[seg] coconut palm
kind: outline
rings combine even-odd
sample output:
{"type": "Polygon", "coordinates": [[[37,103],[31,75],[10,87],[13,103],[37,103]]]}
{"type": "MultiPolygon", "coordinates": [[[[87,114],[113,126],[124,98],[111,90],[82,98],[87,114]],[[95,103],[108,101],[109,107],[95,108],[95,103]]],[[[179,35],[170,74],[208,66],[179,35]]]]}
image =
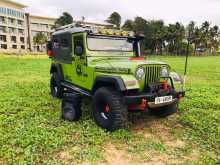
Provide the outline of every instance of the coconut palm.
{"type": "Polygon", "coordinates": [[[120,29],[121,21],[121,17],[119,13],[115,12],[114,12],[108,17],[109,18],[105,21],[114,25],[116,25],[117,28],[120,29]]]}

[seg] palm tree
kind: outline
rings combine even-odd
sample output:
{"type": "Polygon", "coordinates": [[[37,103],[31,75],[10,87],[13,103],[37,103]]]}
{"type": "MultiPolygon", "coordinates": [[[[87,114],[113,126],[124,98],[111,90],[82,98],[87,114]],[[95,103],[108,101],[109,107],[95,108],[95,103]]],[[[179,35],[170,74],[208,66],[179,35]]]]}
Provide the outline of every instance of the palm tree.
{"type": "Polygon", "coordinates": [[[114,25],[116,25],[117,28],[120,29],[121,21],[121,17],[119,13],[115,12],[114,12],[108,17],[109,18],[105,21],[114,25]]]}
{"type": "Polygon", "coordinates": [[[173,54],[180,54],[180,49],[183,44],[183,40],[185,39],[185,27],[181,24],[178,22],[175,23],[177,24],[170,24],[167,29],[167,36],[168,48],[169,52],[171,52],[173,54]]]}
{"type": "Polygon", "coordinates": [[[212,50],[217,51],[218,51],[220,45],[220,41],[219,37],[220,33],[219,28],[218,26],[213,26],[215,27],[211,27],[209,33],[210,31],[210,53],[212,53],[212,50]]]}
{"type": "Polygon", "coordinates": [[[194,51],[194,55],[195,53],[198,47],[199,49],[202,45],[203,39],[202,40],[203,35],[201,29],[198,27],[195,28],[194,37],[194,42],[193,40],[195,48],[194,51]]]}
{"type": "Polygon", "coordinates": [[[123,30],[132,31],[133,31],[134,26],[134,22],[133,21],[128,19],[128,21],[127,19],[122,27],[123,30]]]}
{"type": "Polygon", "coordinates": [[[149,22],[147,27],[146,30],[147,34],[146,32],[146,38],[150,38],[149,39],[147,43],[147,45],[151,47],[151,49],[150,47],[152,53],[157,53],[162,54],[163,48],[165,43],[166,35],[166,28],[163,21],[159,20],[157,21],[153,21],[149,22]]]}
{"type": "Polygon", "coordinates": [[[61,15],[63,16],[61,16],[56,20],[55,24],[55,28],[56,28],[67,25],[73,23],[73,19],[72,15],[67,12],[65,12],[61,15]]]}
{"type": "Polygon", "coordinates": [[[186,37],[187,41],[187,54],[189,54],[189,49],[190,45],[195,44],[194,41],[195,43],[195,27],[196,29],[195,22],[193,21],[191,21],[188,25],[186,29],[187,31],[186,37]]]}
{"type": "Polygon", "coordinates": [[[206,21],[202,24],[201,28],[201,32],[202,34],[201,39],[201,43],[204,48],[209,48],[210,46],[210,32],[209,34],[210,30],[209,32],[210,28],[210,23],[206,21]]]}

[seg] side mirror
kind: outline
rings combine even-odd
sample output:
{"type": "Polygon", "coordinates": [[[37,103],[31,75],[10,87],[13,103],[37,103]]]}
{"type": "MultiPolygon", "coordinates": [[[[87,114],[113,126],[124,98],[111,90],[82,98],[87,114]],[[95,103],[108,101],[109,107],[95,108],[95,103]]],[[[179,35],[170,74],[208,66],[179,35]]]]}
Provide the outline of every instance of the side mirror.
{"type": "Polygon", "coordinates": [[[76,46],[75,50],[75,54],[78,56],[82,56],[83,52],[83,47],[81,46],[76,46]]]}

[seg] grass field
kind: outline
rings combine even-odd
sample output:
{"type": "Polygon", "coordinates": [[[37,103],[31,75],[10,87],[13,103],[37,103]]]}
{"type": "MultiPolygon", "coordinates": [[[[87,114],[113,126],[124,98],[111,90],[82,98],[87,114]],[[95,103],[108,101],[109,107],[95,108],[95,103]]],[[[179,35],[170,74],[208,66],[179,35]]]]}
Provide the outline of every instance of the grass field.
{"type": "MultiPolygon", "coordinates": [[[[190,57],[189,62],[189,75],[187,81],[187,95],[185,99],[181,104],[178,113],[166,119],[159,119],[147,114],[137,114],[130,116],[130,127],[126,130],[121,130],[114,133],[108,133],[97,127],[92,119],[90,101],[84,98],[83,105],[83,115],[80,121],[75,123],[64,122],[60,118],[60,101],[52,99],[49,93],[49,72],[50,62],[46,57],[32,56],[18,57],[0,56],[0,164],[77,164],[81,163],[86,164],[184,164],[188,165],[191,164],[216,164],[220,159],[220,57],[190,57]]],[[[184,58],[180,57],[160,57],[159,59],[166,61],[178,71],[183,74],[184,58]]]]}

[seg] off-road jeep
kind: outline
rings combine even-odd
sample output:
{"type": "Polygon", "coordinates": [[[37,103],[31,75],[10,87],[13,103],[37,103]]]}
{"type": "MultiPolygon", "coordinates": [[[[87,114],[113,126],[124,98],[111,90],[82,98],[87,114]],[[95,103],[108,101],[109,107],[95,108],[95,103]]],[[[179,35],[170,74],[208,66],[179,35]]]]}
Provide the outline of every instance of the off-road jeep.
{"type": "Polygon", "coordinates": [[[81,96],[87,96],[91,98],[93,106],[93,115],[95,120],[98,125],[110,131],[113,131],[124,127],[126,123],[128,112],[137,111],[150,111],[159,116],[167,116],[172,114],[177,111],[177,106],[179,101],[186,93],[182,90],[177,91],[174,86],[175,83],[182,84],[182,79],[177,73],[171,72],[170,66],[163,62],[151,61],[142,56],[140,50],[140,43],[143,38],[141,35],[133,35],[127,32],[116,30],[108,30],[104,29],[100,30],[95,30],[79,27],[71,27],[59,30],[53,33],[51,41],[48,44],[48,54],[52,60],[50,72],[51,74],[51,82],[50,84],[52,96],[58,98],[62,99],[62,117],[67,120],[72,121],[78,120],[81,114],[81,96]]]}

